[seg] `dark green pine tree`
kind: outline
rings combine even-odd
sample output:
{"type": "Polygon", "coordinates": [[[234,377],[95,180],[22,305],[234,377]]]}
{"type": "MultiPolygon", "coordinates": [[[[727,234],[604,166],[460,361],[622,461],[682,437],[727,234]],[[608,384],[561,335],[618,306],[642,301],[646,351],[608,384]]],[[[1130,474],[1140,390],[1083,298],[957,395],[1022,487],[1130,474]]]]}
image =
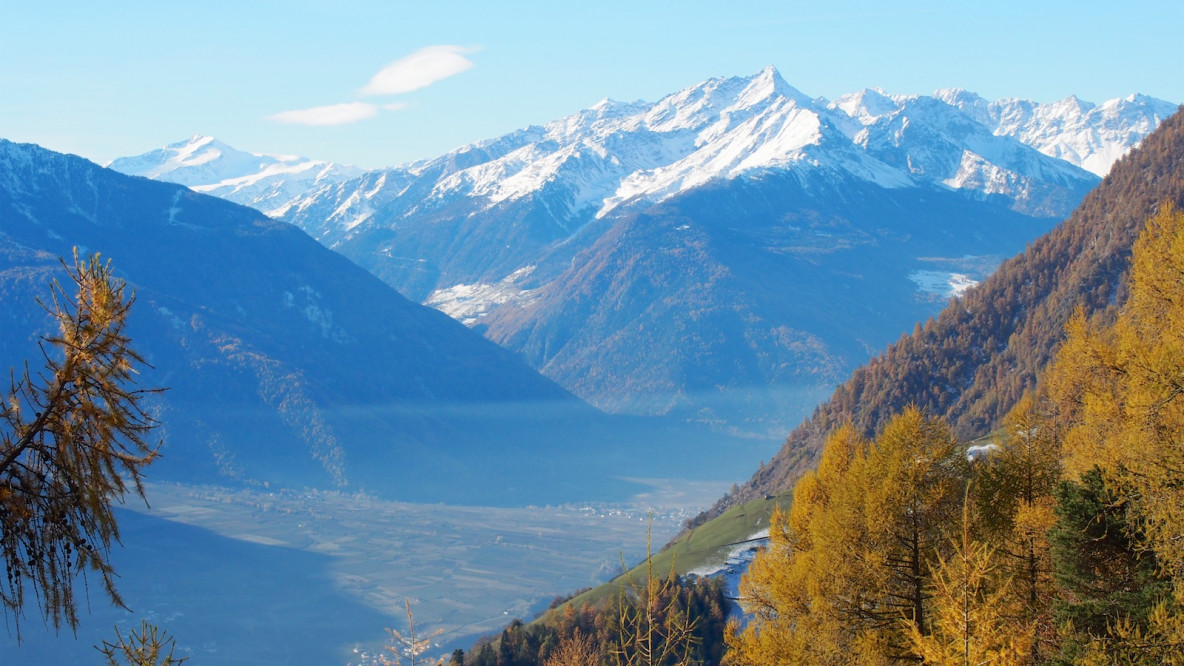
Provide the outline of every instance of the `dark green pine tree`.
{"type": "Polygon", "coordinates": [[[469,662],[470,666],[497,666],[497,657],[490,643],[485,643],[477,653],[475,658],[469,662]]]}
{"type": "Polygon", "coordinates": [[[1049,531],[1056,579],[1067,595],[1054,604],[1054,617],[1059,626],[1071,623],[1073,631],[1062,645],[1062,659],[1071,664],[1092,639],[1105,639],[1114,623],[1124,617],[1139,627],[1146,627],[1148,617],[1154,606],[1172,591],[1170,582],[1159,576],[1157,564],[1151,552],[1137,547],[1137,526],[1130,523],[1127,509],[1121,499],[1106,488],[1101,472],[1096,468],[1082,475],[1080,481],[1063,481],[1056,490],[1056,525],[1049,531]]]}
{"type": "Polygon", "coordinates": [[[498,642],[497,657],[496,662],[497,666],[514,666],[515,662],[512,646],[513,637],[511,633],[512,626],[502,631],[501,638],[498,642]]]}

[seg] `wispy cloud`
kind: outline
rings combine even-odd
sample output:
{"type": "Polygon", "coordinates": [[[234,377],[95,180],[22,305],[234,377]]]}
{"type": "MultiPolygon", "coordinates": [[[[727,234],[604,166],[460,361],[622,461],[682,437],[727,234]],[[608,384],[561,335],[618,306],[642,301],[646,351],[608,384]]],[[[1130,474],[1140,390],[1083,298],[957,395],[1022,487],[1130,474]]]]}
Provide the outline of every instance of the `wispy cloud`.
{"type": "Polygon", "coordinates": [[[455,75],[472,68],[474,64],[463,54],[470,53],[475,49],[452,45],[439,45],[423,48],[388,65],[373,76],[367,85],[360,89],[362,95],[384,95],[406,93],[426,87],[438,81],[455,75]]]}
{"type": "MultiPolygon", "coordinates": [[[[464,55],[477,49],[452,45],[435,45],[418,50],[388,65],[375,74],[366,86],[357,91],[363,95],[393,95],[415,91],[472,68],[474,64],[464,55]]],[[[394,112],[405,110],[411,105],[407,102],[395,101],[382,104],[363,102],[349,102],[296,110],[284,111],[265,117],[270,120],[283,123],[313,126],[331,126],[347,124],[374,117],[381,109],[394,112]]]]}
{"type": "Polygon", "coordinates": [[[315,107],[306,109],[285,111],[268,116],[268,119],[281,123],[318,126],[331,126],[352,123],[375,116],[379,108],[373,104],[362,102],[351,102],[315,107]]]}

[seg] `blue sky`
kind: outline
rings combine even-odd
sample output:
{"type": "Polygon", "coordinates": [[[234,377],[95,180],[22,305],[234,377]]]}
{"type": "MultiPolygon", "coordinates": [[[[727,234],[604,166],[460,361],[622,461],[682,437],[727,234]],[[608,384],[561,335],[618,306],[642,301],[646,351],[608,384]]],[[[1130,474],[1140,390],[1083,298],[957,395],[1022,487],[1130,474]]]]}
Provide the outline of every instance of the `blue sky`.
{"type": "Polygon", "coordinates": [[[893,93],[928,93],[943,87],[963,87],[991,99],[1010,95],[1049,102],[1072,94],[1096,102],[1137,92],[1184,103],[1184,79],[1177,39],[1184,26],[1184,2],[1155,0],[1120,8],[1116,2],[1075,1],[913,2],[814,1],[648,2],[447,2],[251,0],[73,2],[0,0],[0,137],[39,144],[99,161],[141,153],[195,134],[210,134],[244,150],[305,155],[373,168],[434,156],[464,144],[570,114],[603,98],[652,100],[714,76],[750,75],[771,63],[802,93],[830,98],[875,85],[893,93]]]}

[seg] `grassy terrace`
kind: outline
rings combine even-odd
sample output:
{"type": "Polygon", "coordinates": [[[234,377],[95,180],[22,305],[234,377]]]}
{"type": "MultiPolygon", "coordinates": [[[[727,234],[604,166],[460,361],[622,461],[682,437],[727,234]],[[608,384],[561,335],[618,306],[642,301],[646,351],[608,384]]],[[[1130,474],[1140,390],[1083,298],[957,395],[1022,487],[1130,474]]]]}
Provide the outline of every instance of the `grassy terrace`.
{"type": "MultiPolygon", "coordinates": [[[[770,515],[776,505],[786,509],[790,506],[792,497],[788,493],[769,499],[760,499],[735,507],[683,536],[653,557],[655,572],[664,575],[670,571],[673,563],[675,571],[680,575],[714,565],[721,564],[737,543],[768,527],[770,515]]],[[[625,581],[625,576],[621,575],[611,581],[576,596],[568,602],[577,605],[598,603],[618,590],[625,581]]],[[[645,573],[644,561],[628,572],[636,579],[645,573]]]]}

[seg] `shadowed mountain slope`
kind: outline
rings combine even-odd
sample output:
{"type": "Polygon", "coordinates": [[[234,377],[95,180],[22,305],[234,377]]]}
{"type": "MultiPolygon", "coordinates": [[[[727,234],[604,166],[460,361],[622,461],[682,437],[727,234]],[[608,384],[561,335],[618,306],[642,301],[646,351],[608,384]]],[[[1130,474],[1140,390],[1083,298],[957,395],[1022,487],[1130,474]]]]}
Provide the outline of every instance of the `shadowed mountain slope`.
{"type": "Polygon", "coordinates": [[[366,490],[397,499],[481,503],[547,502],[610,496],[624,488],[614,477],[625,469],[645,475],[670,456],[648,445],[680,439],[655,427],[608,418],[535,372],[520,359],[439,312],[405,300],[387,285],[295,228],[254,211],[174,185],[125,176],[73,156],[57,154],[34,146],[0,142],[0,296],[7,322],[0,336],[0,362],[12,366],[37,357],[37,339],[50,325],[34,299],[47,297],[49,279],[62,276],[58,258],[99,251],[137,292],[129,329],[136,347],[154,368],[143,373],[143,384],[170,387],[154,406],[164,426],[164,458],[150,470],[153,477],[188,481],[366,490]]]}

